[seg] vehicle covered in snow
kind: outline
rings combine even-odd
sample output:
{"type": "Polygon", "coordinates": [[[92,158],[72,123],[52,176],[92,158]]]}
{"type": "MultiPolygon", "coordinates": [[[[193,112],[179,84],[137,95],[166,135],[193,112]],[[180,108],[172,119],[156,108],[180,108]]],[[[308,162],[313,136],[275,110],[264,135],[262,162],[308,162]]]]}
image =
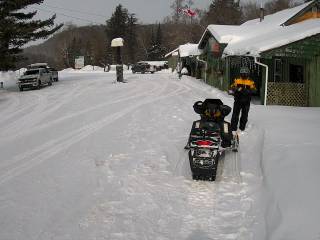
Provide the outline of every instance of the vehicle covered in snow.
{"type": "Polygon", "coordinates": [[[153,74],[153,73],[157,71],[156,70],[155,66],[151,65],[146,62],[139,62],[135,64],[131,67],[132,73],[141,73],[143,74],[149,72],[153,74]]]}
{"type": "Polygon", "coordinates": [[[28,69],[18,80],[18,82],[19,90],[22,91],[26,88],[30,88],[39,89],[43,86],[46,85],[51,86],[53,81],[51,72],[46,68],[36,68],[34,69],[28,69]]]}
{"type": "Polygon", "coordinates": [[[189,161],[192,173],[193,180],[206,180],[215,181],[216,177],[219,159],[226,150],[230,150],[237,151],[238,144],[238,140],[237,136],[232,134],[230,123],[223,119],[231,112],[231,108],[228,106],[223,104],[220,99],[207,99],[204,101],[199,101],[195,103],[193,107],[195,112],[201,116],[201,119],[194,122],[193,123],[188,142],[185,148],[189,150],[189,161]]]}
{"type": "Polygon", "coordinates": [[[50,72],[52,76],[51,76],[53,81],[58,81],[59,79],[58,75],[58,71],[55,68],[49,67],[50,66],[46,63],[36,63],[32,64],[31,63],[28,67],[27,65],[27,69],[35,69],[44,68],[48,70],[50,71],[48,72],[50,72]]]}

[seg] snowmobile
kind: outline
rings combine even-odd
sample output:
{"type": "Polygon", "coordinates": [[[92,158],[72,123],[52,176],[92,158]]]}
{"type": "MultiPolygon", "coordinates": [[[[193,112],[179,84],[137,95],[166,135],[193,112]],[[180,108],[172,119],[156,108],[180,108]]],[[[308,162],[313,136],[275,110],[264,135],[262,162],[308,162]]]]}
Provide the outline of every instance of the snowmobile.
{"type": "Polygon", "coordinates": [[[225,151],[232,151],[237,152],[239,141],[237,135],[233,135],[231,130],[230,123],[224,120],[227,115],[231,112],[231,108],[223,103],[220,99],[207,99],[204,101],[198,101],[193,106],[195,112],[200,115],[201,119],[193,122],[192,128],[189,137],[188,142],[185,149],[189,150],[188,155],[193,178],[195,180],[204,180],[215,181],[219,159],[225,151]]]}

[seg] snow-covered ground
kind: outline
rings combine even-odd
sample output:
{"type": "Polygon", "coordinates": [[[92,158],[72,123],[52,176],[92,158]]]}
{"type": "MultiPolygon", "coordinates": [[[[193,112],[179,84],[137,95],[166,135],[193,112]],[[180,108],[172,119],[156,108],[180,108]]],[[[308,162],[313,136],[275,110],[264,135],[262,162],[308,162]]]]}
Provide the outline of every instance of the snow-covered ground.
{"type": "Polygon", "coordinates": [[[219,175],[216,182],[192,181],[186,153],[184,148],[193,121],[199,117],[192,110],[193,102],[207,98],[220,98],[227,104],[232,106],[233,100],[227,95],[196,80],[186,77],[179,81],[177,76],[167,73],[136,75],[125,73],[125,84],[114,84],[115,73],[66,71],[60,73],[60,81],[49,87],[38,90],[19,92],[13,79],[6,79],[5,90],[0,90],[0,240],[47,239],[59,240],[146,239],[186,239],[190,240],[207,239],[280,239],[320,239],[320,208],[318,202],[320,195],[318,184],[320,179],[319,142],[319,132],[320,108],[301,108],[252,106],[247,133],[241,136],[239,154],[229,153],[220,163],[219,175]]]}

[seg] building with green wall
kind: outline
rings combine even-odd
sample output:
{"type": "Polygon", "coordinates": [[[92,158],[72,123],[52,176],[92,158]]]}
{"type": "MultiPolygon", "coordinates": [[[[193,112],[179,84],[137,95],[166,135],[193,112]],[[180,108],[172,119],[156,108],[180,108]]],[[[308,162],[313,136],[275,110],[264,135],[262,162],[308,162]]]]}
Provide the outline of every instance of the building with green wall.
{"type": "Polygon", "coordinates": [[[320,0],[314,0],[294,8],[289,9],[258,19],[251,20],[239,26],[209,25],[202,37],[199,43],[199,47],[203,52],[201,59],[207,63],[203,73],[206,73],[208,85],[209,84],[223,90],[227,90],[235,77],[239,75],[240,68],[244,66],[248,67],[251,71],[251,78],[254,79],[259,90],[257,95],[261,98],[261,103],[281,105],[304,106],[320,106],[320,0]]]}

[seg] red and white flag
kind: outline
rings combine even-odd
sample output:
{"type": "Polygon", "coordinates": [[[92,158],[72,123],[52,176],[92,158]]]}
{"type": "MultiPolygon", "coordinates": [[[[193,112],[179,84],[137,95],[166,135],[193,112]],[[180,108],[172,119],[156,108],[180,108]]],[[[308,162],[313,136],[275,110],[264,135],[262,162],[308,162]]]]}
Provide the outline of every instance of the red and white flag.
{"type": "Polygon", "coordinates": [[[183,8],[185,9],[180,9],[180,13],[181,12],[186,15],[190,17],[194,17],[198,14],[193,10],[192,10],[189,8],[183,8]]]}

